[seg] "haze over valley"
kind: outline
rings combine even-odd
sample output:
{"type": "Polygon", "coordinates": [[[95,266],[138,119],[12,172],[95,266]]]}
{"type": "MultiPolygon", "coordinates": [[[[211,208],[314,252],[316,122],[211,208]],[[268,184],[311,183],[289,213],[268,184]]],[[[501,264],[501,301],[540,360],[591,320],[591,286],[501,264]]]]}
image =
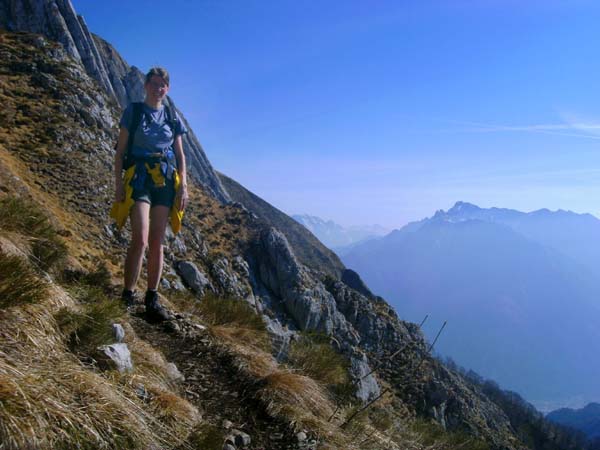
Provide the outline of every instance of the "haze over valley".
{"type": "Polygon", "coordinates": [[[432,340],[444,320],[449,322],[436,346],[440,356],[450,357],[459,364],[497,382],[504,388],[515,390],[545,412],[563,406],[580,406],[600,398],[600,361],[596,356],[600,335],[600,267],[596,262],[600,253],[600,220],[591,215],[562,211],[540,210],[528,213],[498,208],[483,209],[469,203],[457,202],[450,210],[436,212],[434,216],[408,225],[387,235],[360,243],[340,255],[346,266],[360,273],[372,292],[389,300],[401,317],[417,323],[429,315],[423,330],[432,340]]]}

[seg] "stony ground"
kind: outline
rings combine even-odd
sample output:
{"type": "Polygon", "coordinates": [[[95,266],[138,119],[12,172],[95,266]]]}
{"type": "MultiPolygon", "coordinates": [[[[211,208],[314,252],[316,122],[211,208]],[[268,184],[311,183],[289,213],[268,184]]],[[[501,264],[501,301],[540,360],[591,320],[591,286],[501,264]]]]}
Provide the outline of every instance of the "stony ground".
{"type": "Polygon", "coordinates": [[[316,449],[316,442],[308,437],[300,443],[296,434],[289,425],[268,415],[262,403],[257,400],[256,392],[260,386],[257,382],[250,380],[236,369],[233,359],[213,339],[206,329],[189,315],[177,314],[176,319],[165,324],[151,324],[146,321],[142,305],[131,312],[131,323],[139,337],[145,340],[161,351],[167,360],[174,363],[185,378],[181,383],[181,395],[200,410],[205,421],[218,428],[226,435],[233,430],[239,430],[249,435],[251,439],[250,445],[233,447],[246,450],[316,449]]]}

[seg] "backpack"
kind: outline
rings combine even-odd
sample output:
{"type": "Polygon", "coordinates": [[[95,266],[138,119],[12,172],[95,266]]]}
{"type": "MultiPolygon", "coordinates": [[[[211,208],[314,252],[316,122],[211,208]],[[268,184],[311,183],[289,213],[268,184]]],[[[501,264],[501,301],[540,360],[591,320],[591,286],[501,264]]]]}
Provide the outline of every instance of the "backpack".
{"type": "MultiPolygon", "coordinates": [[[[123,169],[126,170],[135,164],[135,160],[131,152],[133,145],[135,133],[141,121],[143,114],[143,102],[133,102],[132,105],[133,108],[131,122],[129,128],[128,140],[124,156],[123,165],[123,169]]],[[[168,104],[164,104],[167,124],[170,128],[174,137],[177,126],[178,118],[172,109],[168,104]]]]}

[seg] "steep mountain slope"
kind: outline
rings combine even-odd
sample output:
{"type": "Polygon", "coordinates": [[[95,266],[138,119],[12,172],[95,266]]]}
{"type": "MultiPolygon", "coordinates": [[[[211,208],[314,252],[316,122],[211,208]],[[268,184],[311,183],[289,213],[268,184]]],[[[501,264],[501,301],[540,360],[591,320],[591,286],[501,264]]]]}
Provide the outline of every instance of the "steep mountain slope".
{"type": "MultiPolygon", "coordinates": [[[[237,390],[217,394],[227,412],[249,410],[260,418],[251,432],[260,438],[251,448],[314,448],[315,444],[289,441],[270,434],[270,427],[283,427],[289,437],[292,430],[306,429],[323,448],[470,448],[516,449],[525,448],[505,413],[479,389],[432,358],[417,326],[400,320],[384,300],[363,295],[317,265],[303,264],[282,232],[273,228],[239,204],[224,204],[202,185],[190,187],[192,197],[181,235],[167,237],[165,278],[161,290],[170,309],[200,310],[200,317],[180,312],[163,329],[147,327],[138,311],[122,316],[128,333],[141,347],[132,357],[136,371],[131,379],[97,369],[89,355],[71,363],[99,383],[109,379],[113,390],[122,385],[127,393],[152,408],[160,406],[172,412],[174,405],[193,405],[175,408],[181,417],[166,414],[159,407],[152,422],[159,428],[175,424],[183,445],[194,446],[194,435],[203,433],[193,408],[207,410],[207,424],[217,428],[225,417],[204,393],[210,384],[237,390]],[[348,362],[347,373],[361,403],[381,396],[378,403],[354,417],[352,411],[361,404],[315,381],[306,367],[293,367],[294,342],[313,336],[326,336],[323,350],[333,344],[336,353],[348,362]],[[190,377],[184,389],[179,385],[157,405],[138,384],[158,370],[144,355],[166,362],[167,358],[192,364],[182,369],[190,377]],[[253,326],[266,328],[274,346],[255,328],[230,317],[243,304],[252,308],[243,310],[242,318],[258,317],[253,326]],[[222,377],[242,377],[237,384],[199,381],[200,376],[216,376],[222,364],[222,377]],[[200,354],[208,347],[223,349],[224,358],[200,354]],[[211,325],[210,336],[202,336],[200,320],[211,325]],[[186,283],[195,295],[178,300],[186,283]],[[418,433],[411,429],[418,416],[425,422],[418,433]],[[211,301],[211,295],[235,300],[211,301]],[[212,304],[219,314],[205,309],[212,304]]],[[[110,225],[107,215],[111,200],[112,160],[118,108],[94,80],[87,76],[80,60],[40,35],[0,33],[0,95],[5,107],[0,113],[0,158],[5,169],[0,174],[0,194],[43,205],[65,242],[70,256],[65,271],[57,267],[54,282],[73,272],[81,279],[95,279],[86,273],[105,262],[110,276],[119,280],[128,231],[118,232],[110,225]]],[[[20,355],[22,342],[14,339],[24,321],[12,320],[10,333],[2,334],[0,362],[6,362],[5,354],[20,355]]],[[[0,389],[0,399],[16,407],[11,420],[36,420],[36,415],[9,390],[0,389]]],[[[61,305],[48,304],[44,322],[49,336],[65,345],[66,336],[57,333],[54,315],[61,305]]],[[[147,448],[157,436],[126,434],[128,441],[120,448],[147,448]]],[[[68,303],[73,310],[95,307],[96,299],[68,303]]],[[[38,360],[22,359],[21,373],[37,369],[38,360]]],[[[79,439],[81,423],[77,421],[66,438],[79,439]]],[[[8,311],[17,318],[28,311],[19,304],[8,311]]],[[[64,391],[80,402],[82,396],[69,384],[64,391]]],[[[2,234],[12,241],[22,239],[3,227],[2,234]]],[[[158,442],[165,448],[177,447],[180,441],[158,442]]],[[[19,379],[21,388],[28,390],[27,375],[19,379]]],[[[19,435],[12,429],[0,429],[12,438],[19,435]]],[[[244,417],[230,419],[240,425],[245,423],[244,417]]],[[[64,377],[59,365],[52,374],[64,377]]],[[[51,388],[56,378],[48,377],[51,388]]],[[[573,448],[556,444],[553,448],[573,448]]]]}
{"type": "Polygon", "coordinates": [[[598,285],[596,280],[571,259],[551,248],[533,241],[504,224],[461,216],[455,210],[450,214],[439,213],[433,218],[392,233],[384,238],[358,247],[343,258],[347,265],[361,273],[372,288],[391,300],[401,314],[416,321],[428,313],[449,321],[448,329],[438,347],[441,353],[451,356],[460,364],[471,368],[536,401],[561,401],[580,394],[593,399],[600,395],[596,382],[600,369],[592,352],[597,346],[588,344],[600,342],[600,310],[597,304],[598,285]]]}
{"type": "Polygon", "coordinates": [[[259,217],[283,232],[301,262],[309,266],[316,267],[338,279],[345,268],[337,256],[331,250],[326,247],[311,233],[307,229],[285,214],[246,189],[234,180],[223,174],[218,175],[233,200],[243,205],[259,217]]]}

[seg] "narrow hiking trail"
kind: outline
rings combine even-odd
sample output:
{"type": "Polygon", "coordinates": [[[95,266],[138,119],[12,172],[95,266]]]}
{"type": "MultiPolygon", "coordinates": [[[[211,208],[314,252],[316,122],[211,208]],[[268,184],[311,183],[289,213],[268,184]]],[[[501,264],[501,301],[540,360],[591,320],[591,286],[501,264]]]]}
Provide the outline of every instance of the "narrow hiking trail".
{"type": "Polygon", "coordinates": [[[257,392],[260,387],[260,381],[251,380],[237,369],[232,356],[228,354],[215,342],[213,337],[202,326],[185,315],[177,314],[175,320],[164,324],[151,324],[146,321],[143,313],[137,312],[130,315],[130,322],[138,336],[160,350],[168,361],[175,364],[186,380],[179,382],[181,395],[200,410],[205,421],[218,428],[226,435],[230,432],[223,425],[227,421],[231,422],[230,429],[236,429],[248,434],[252,438],[249,445],[234,448],[248,450],[266,450],[317,449],[314,441],[299,442],[291,426],[281,420],[272,418],[266,411],[264,406],[257,398],[257,392]]]}

